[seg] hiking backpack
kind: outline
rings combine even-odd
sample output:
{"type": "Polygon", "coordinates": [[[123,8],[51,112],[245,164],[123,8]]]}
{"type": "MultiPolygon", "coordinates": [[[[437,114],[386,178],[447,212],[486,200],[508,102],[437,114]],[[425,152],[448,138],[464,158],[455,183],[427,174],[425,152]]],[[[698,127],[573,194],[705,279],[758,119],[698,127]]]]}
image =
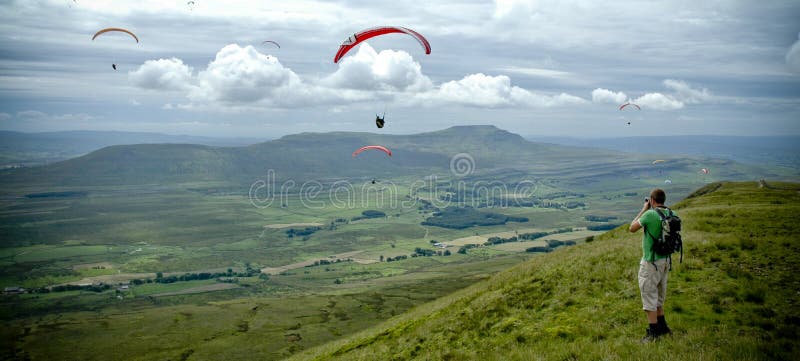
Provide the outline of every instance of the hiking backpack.
{"type": "Polygon", "coordinates": [[[669,256],[673,253],[681,251],[681,255],[680,262],[682,263],[683,254],[681,232],[681,220],[671,209],[664,207],[669,213],[662,212],[660,208],[655,208],[655,210],[661,218],[661,222],[662,228],[661,237],[655,237],[648,232],[653,241],[652,251],[659,256],[669,256]]]}

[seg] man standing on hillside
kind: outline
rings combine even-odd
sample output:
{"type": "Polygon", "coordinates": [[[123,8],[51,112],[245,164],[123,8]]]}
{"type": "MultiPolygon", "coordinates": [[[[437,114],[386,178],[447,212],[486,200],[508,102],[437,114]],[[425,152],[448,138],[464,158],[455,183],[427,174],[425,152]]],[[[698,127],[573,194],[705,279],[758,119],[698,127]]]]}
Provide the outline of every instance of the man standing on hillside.
{"type": "Polygon", "coordinates": [[[643,306],[649,325],[646,335],[641,341],[646,342],[653,341],[661,335],[671,334],[671,332],[665,320],[663,307],[666,295],[668,273],[669,269],[668,256],[659,255],[654,252],[653,245],[655,238],[661,236],[662,229],[661,218],[656,208],[663,212],[672,212],[664,206],[666,195],[662,189],[654,189],[650,194],[641,210],[631,223],[629,232],[637,232],[640,228],[644,228],[644,233],[642,241],[642,248],[643,256],[641,260],[638,275],[638,280],[643,306]]]}

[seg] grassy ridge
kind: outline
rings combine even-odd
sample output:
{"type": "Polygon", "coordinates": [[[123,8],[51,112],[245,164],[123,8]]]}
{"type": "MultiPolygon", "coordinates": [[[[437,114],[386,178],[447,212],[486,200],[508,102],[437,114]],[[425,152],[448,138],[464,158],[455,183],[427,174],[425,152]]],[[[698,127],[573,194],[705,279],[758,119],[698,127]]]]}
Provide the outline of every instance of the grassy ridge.
{"type": "Polygon", "coordinates": [[[800,351],[797,340],[800,335],[800,286],[795,269],[800,260],[800,247],[796,240],[800,227],[794,218],[800,209],[800,186],[787,184],[760,188],[752,182],[711,184],[674,207],[684,220],[686,252],[683,264],[676,263],[670,277],[666,313],[674,334],[654,344],[640,345],[646,324],[641,307],[636,279],[637,264],[641,255],[640,234],[630,234],[621,228],[608,233],[587,244],[561,249],[546,256],[538,257],[459,292],[418,307],[377,327],[298,355],[293,359],[331,359],[358,360],[420,358],[454,360],[472,359],[489,360],[527,359],[567,360],[593,359],[799,359],[800,351]]]}

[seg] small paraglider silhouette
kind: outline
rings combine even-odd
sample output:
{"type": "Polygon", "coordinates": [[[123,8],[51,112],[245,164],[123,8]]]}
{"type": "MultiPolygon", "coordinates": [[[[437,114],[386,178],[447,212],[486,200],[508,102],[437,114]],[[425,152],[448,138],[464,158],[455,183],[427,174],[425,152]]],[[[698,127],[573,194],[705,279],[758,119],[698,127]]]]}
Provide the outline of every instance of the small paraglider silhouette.
{"type": "Polygon", "coordinates": [[[385,124],[385,119],[386,109],[386,105],[384,108],[383,114],[382,116],[376,115],[375,123],[378,128],[383,128],[385,124]]]}
{"type": "Polygon", "coordinates": [[[384,117],[378,116],[376,113],[376,120],[375,118],[376,126],[379,128],[383,128],[385,123],[385,114],[384,117]]]}
{"type": "Polygon", "coordinates": [[[628,120],[627,125],[631,125],[631,122],[629,121],[628,120]]]}
{"type": "Polygon", "coordinates": [[[112,68],[115,70],[117,70],[117,68],[116,64],[112,64],[112,68]]]}

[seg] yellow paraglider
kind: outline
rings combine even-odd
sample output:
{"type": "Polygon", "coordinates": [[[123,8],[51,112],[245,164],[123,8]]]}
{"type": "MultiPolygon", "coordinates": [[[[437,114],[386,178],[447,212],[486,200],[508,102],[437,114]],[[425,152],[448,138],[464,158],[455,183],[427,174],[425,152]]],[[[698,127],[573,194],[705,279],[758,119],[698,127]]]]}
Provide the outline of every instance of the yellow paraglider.
{"type": "Polygon", "coordinates": [[[665,160],[664,160],[658,159],[660,160],[655,160],[651,163],[654,165],[656,164],[665,162],[665,160]]]}

